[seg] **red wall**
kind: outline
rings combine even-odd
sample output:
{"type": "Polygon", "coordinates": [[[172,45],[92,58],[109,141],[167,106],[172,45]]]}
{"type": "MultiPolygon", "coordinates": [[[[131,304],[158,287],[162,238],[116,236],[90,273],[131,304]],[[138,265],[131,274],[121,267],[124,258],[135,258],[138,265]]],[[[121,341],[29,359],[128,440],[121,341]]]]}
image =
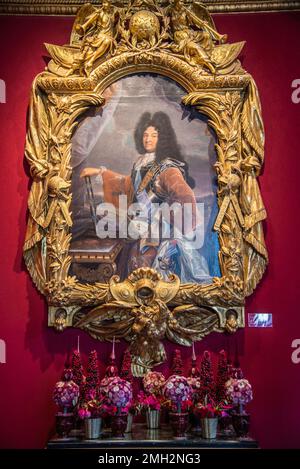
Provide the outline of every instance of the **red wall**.
{"type": "MultiPolygon", "coordinates": [[[[244,372],[253,384],[255,399],[249,407],[252,419],[252,432],[263,448],[300,447],[299,418],[300,365],[291,362],[292,340],[300,337],[300,321],[298,305],[299,219],[297,215],[299,200],[298,172],[300,168],[298,142],[300,106],[291,102],[291,81],[300,77],[300,50],[298,43],[300,24],[300,13],[275,13],[219,16],[215,18],[220,32],[229,34],[230,41],[247,40],[243,54],[244,68],[253,75],[259,87],[266,130],[266,162],[260,185],[268,213],[266,228],[266,239],[270,257],[270,264],[264,279],[247,305],[247,312],[273,312],[274,327],[270,329],[246,329],[231,338],[216,334],[197,344],[197,352],[201,353],[206,348],[215,352],[228,345],[233,350],[237,346],[244,372]]],[[[53,427],[55,408],[51,401],[52,388],[61,373],[67,350],[76,345],[77,332],[68,331],[60,335],[47,327],[47,313],[45,303],[34,287],[22,261],[22,246],[25,232],[27,195],[29,186],[28,168],[23,158],[28,100],[31,83],[35,75],[43,69],[43,42],[62,44],[67,42],[72,23],[72,18],[48,17],[0,17],[1,77],[7,84],[7,104],[0,104],[1,136],[0,208],[1,212],[0,270],[1,282],[0,314],[0,338],[7,342],[7,364],[0,364],[0,404],[1,414],[0,447],[43,447],[53,427]]],[[[97,343],[81,332],[81,348],[84,353],[95,347],[101,352],[102,368],[109,351],[108,345],[97,343]]],[[[188,363],[190,350],[182,348],[184,360],[188,363]]],[[[122,343],[118,349],[119,356],[126,345],[122,343]]]]}

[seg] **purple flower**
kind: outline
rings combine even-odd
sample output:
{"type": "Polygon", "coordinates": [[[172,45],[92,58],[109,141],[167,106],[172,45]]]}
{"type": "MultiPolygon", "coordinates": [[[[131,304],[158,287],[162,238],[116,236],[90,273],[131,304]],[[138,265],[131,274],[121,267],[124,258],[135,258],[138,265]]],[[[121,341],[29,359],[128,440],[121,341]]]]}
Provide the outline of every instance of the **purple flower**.
{"type": "Polygon", "coordinates": [[[92,417],[91,416],[91,412],[85,409],[82,408],[78,410],[78,414],[79,418],[83,419],[88,418],[92,417]]]}
{"type": "Polygon", "coordinates": [[[121,408],[126,406],[132,399],[132,389],[130,383],[118,377],[116,377],[107,384],[108,398],[110,404],[121,408]]]}
{"type": "Polygon", "coordinates": [[[154,372],[150,371],[144,376],[143,381],[143,385],[146,392],[145,393],[158,395],[161,394],[162,388],[165,383],[165,378],[163,374],[159,372],[154,372]]]}
{"type": "Polygon", "coordinates": [[[185,401],[189,400],[192,394],[192,389],[189,384],[187,378],[177,375],[172,375],[167,381],[164,387],[164,396],[175,404],[178,405],[185,401]]]}
{"type": "Polygon", "coordinates": [[[55,384],[53,395],[53,399],[56,404],[60,407],[74,407],[78,401],[79,395],[79,388],[75,382],[71,381],[60,381],[55,384]]]}
{"type": "Polygon", "coordinates": [[[235,404],[241,404],[243,405],[249,403],[253,398],[252,387],[248,380],[242,379],[231,378],[225,385],[227,398],[235,404]]]}

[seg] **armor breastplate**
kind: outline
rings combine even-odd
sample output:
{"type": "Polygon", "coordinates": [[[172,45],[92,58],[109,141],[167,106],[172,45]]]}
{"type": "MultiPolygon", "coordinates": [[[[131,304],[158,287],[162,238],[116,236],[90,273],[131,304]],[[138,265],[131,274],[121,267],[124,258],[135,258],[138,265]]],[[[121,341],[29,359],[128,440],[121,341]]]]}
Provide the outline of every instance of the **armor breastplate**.
{"type": "Polygon", "coordinates": [[[134,202],[137,202],[137,194],[143,190],[145,190],[148,198],[151,203],[161,203],[166,200],[168,194],[164,194],[157,183],[159,177],[166,169],[171,168],[176,168],[180,170],[184,178],[186,179],[185,174],[185,163],[179,161],[171,158],[167,158],[158,163],[154,161],[139,170],[140,174],[140,182],[139,187],[136,187],[136,179],[138,171],[137,172],[134,168],[131,175],[132,183],[135,189],[134,202]],[[146,179],[149,178],[149,181],[146,179]]]}

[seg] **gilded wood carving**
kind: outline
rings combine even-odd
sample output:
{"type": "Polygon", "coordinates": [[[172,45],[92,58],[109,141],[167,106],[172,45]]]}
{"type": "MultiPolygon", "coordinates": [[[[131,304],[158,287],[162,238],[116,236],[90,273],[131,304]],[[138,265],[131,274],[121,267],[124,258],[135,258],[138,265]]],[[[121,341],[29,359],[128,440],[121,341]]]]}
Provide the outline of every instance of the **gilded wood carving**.
{"type": "Polygon", "coordinates": [[[25,152],[33,180],[28,202],[29,218],[24,249],[26,264],[36,286],[46,296],[49,306],[49,325],[61,330],[70,326],[83,328],[100,340],[109,340],[113,337],[122,337],[131,342],[135,374],[140,375],[147,369],[163,361],[166,355],[161,340],[164,336],[183,345],[189,345],[212,331],[233,331],[244,326],[243,308],[245,297],[251,294],[264,273],[268,259],[264,239],[262,223],[266,216],[257,180],[264,159],[264,133],[259,98],[254,80],[242,67],[237,57],[243,48],[244,42],[229,44],[226,35],[218,33],[211,17],[203,5],[196,3],[187,7],[181,0],[176,0],[166,7],[153,0],[135,0],[122,7],[105,0],[99,8],[86,3],[77,14],[71,35],[70,44],[64,46],[45,44],[51,58],[46,68],[34,81],[31,96],[29,122],[25,152]],[[69,275],[71,262],[70,249],[72,220],[71,205],[71,139],[84,113],[88,110],[105,106],[104,90],[119,79],[138,72],[154,73],[170,78],[187,90],[182,104],[195,108],[208,118],[208,123],[217,136],[215,169],[218,183],[218,212],[213,228],[218,234],[221,277],[214,277],[209,284],[181,283],[175,274],[165,281],[159,273],[150,268],[142,268],[132,272],[123,282],[106,271],[107,283],[84,283],[75,275],[69,275]]]}

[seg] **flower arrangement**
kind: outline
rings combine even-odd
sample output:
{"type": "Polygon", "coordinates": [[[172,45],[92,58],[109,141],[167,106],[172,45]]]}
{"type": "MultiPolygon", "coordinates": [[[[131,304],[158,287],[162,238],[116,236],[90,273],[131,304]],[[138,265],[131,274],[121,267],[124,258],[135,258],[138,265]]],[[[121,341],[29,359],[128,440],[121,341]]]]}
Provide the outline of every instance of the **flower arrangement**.
{"type": "Polygon", "coordinates": [[[237,373],[236,377],[233,377],[226,382],[225,386],[226,390],[226,394],[229,400],[235,407],[232,413],[232,424],[235,431],[238,437],[246,437],[249,431],[250,416],[243,408],[243,406],[249,403],[253,398],[253,394],[251,385],[248,380],[242,378],[242,372],[240,367],[236,367],[237,373]]]}
{"type": "Polygon", "coordinates": [[[100,394],[106,395],[108,391],[108,387],[109,383],[116,377],[111,377],[105,376],[100,382],[99,390],[100,394]]]}
{"type": "Polygon", "coordinates": [[[72,365],[73,379],[75,383],[79,386],[80,390],[83,388],[86,379],[84,375],[83,366],[82,364],[80,352],[76,350],[74,350],[72,356],[72,365]]]}
{"type": "Polygon", "coordinates": [[[216,405],[213,401],[211,401],[207,403],[203,405],[204,404],[198,403],[195,407],[195,413],[199,414],[200,418],[212,418],[223,417],[228,416],[227,411],[233,407],[231,406],[223,404],[220,404],[216,405]]]}
{"type": "Polygon", "coordinates": [[[200,401],[204,402],[206,398],[208,401],[215,401],[215,385],[213,372],[212,365],[211,355],[209,351],[204,351],[201,361],[200,374],[201,387],[200,390],[200,401]]]}
{"type": "Polygon", "coordinates": [[[161,410],[163,400],[161,396],[151,395],[147,395],[143,392],[142,391],[138,394],[137,398],[138,404],[141,411],[143,410],[147,411],[154,410],[161,410]]]}
{"type": "Polygon", "coordinates": [[[152,372],[150,371],[144,376],[143,381],[143,386],[146,393],[149,394],[157,395],[161,395],[162,389],[166,381],[164,376],[162,373],[158,372],[152,372]]]}
{"type": "Polygon", "coordinates": [[[129,382],[124,380],[119,377],[115,377],[108,382],[107,387],[107,391],[106,398],[108,407],[112,406],[117,408],[117,412],[119,413],[127,411],[128,413],[128,409],[127,407],[130,403],[132,399],[132,387],[129,382]]]}
{"type": "Polygon", "coordinates": [[[76,406],[79,396],[79,386],[72,380],[73,376],[71,369],[66,367],[63,374],[62,380],[56,383],[53,392],[53,399],[57,406],[61,408],[64,412],[76,406]]]}
{"type": "Polygon", "coordinates": [[[188,384],[190,385],[192,393],[191,398],[195,405],[199,401],[200,397],[201,382],[199,377],[197,377],[191,376],[187,378],[188,384]]]}
{"type": "Polygon", "coordinates": [[[98,358],[96,350],[93,350],[89,353],[87,370],[86,383],[86,389],[96,389],[99,384],[99,375],[98,362],[98,358]]]}
{"type": "Polygon", "coordinates": [[[253,398],[252,387],[248,380],[244,379],[238,379],[232,378],[225,383],[226,395],[230,402],[231,402],[235,405],[244,405],[250,402],[253,398]]]}
{"type": "Polygon", "coordinates": [[[78,410],[78,414],[79,418],[83,419],[90,418],[97,418],[101,417],[104,412],[103,408],[104,398],[100,399],[97,399],[97,394],[96,390],[89,390],[86,396],[87,400],[83,402],[78,410]]]}
{"type": "Polygon", "coordinates": [[[141,405],[139,401],[138,396],[137,398],[133,398],[127,405],[125,408],[125,412],[129,411],[128,412],[128,414],[134,415],[138,415],[141,411],[142,410],[141,405]]]}
{"type": "Polygon", "coordinates": [[[111,431],[113,437],[123,437],[128,423],[128,414],[130,410],[133,410],[132,405],[132,388],[131,383],[119,377],[116,377],[109,381],[107,388],[107,393],[105,397],[105,403],[103,407],[103,410],[106,415],[111,417],[111,431]]]}
{"type": "Polygon", "coordinates": [[[120,415],[120,412],[122,415],[126,414],[126,416],[129,412],[130,406],[128,405],[120,409],[121,408],[114,405],[113,405],[107,401],[105,402],[104,403],[102,409],[102,414],[104,418],[110,416],[115,416],[120,415]]]}
{"type": "Polygon", "coordinates": [[[167,401],[166,406],[171,412],[176,413],[183,413],[190,412],[193,408],[194,407],[193,402],[191,399],[187,399],[189,400],[184,401],[180,404],[176,403],[176,404],[171,401],[167,401]]]}
{"type": "Polygon", "coordinates": [[[131,354],[129,350],[130,349],[127,349],[124,354],[122,365],[120,373],[120,377],[131,383],[133,382],[133,377],[131,369],[131,354]]]}
{"type": "Polygon", "coordinates": [[[198,367],[197,366],[197,358],[196,356],[194,342],[192,342],[192,353],[191,364],[191,368],[189,372],[188,377],[192,378],[196,378],[200,377],[200,372],[198,367]]]}
{"type": "MultiPolygon", "coordinates": [[[[102,409],[102,415],[103,417],[112,416],[116,416],[120,414],[120,409],[117,405],[112,405],[105,397],[103,402],[102,409]]],[[[121,413],[128,415],[126,414],[136,415],[141,411],[141,407],[140,403],[136,400],[132,399],[126,406],[121,408],[121,413]]]]}
{"type": "Polygon", "coordinates": [[[225,385],[227,381],[228,381],[230,377],[228,367],[228,362],[226,353],[223,349],[219,352],[218,359],[217,375],[216,384],[216,401],[220,403],[225,401],[226,399],[226,390],[225,385]]]}
{"type": "Polygon", "coordinates": [[[163,391],[164,396],[170,401],[172,406],[175,410],[175,411],[179,413],[185,411],[187,407],[191,401],[192,390],[188,382],[187,378],[177,375],[172,375],[166,382],[163,391]]]}

